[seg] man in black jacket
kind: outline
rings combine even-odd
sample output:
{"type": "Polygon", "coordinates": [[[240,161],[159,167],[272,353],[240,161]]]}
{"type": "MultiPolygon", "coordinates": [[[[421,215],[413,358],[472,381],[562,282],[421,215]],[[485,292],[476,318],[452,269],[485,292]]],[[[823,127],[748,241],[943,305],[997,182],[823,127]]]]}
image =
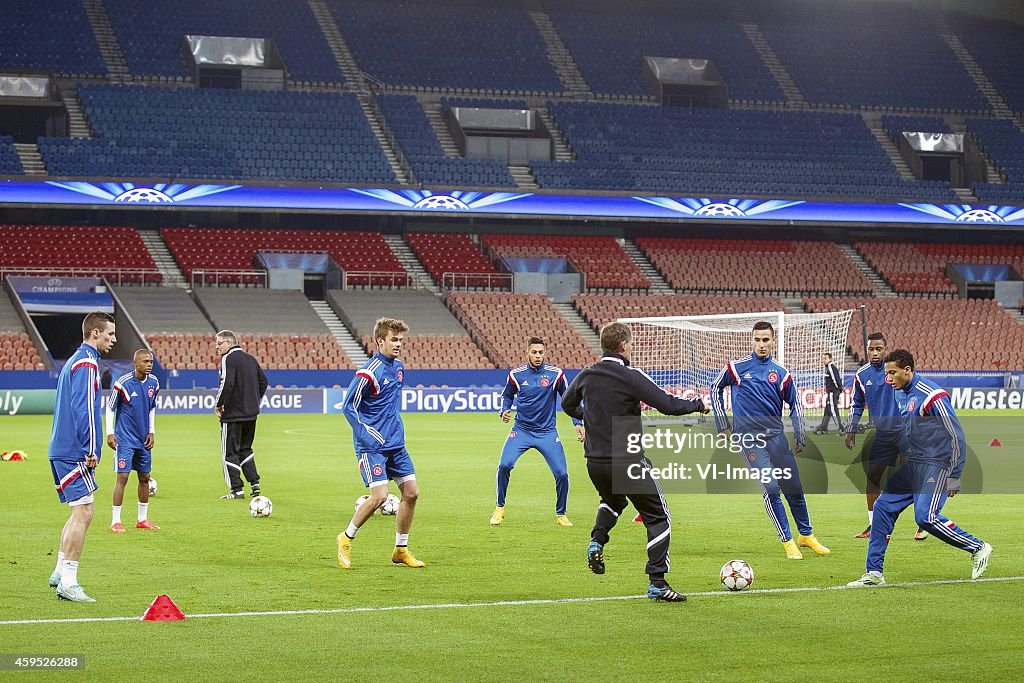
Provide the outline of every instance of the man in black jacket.
{"type": "Polygon", "coordinates": [[[266,376],[256,359],[242,350],[233,331],[224,330],[216,334],[216,349],[221,358],[219,373],[220,379],[215,412],[221,422],[221,437],[224,477],[231,490],[222,499],[244,499],[242,474],[250,484],[252,497],[260,495],[260,479],[256,466],[252,447],[260,403],[267,389],[268,383],[266,376]]]}
{"type": "Polygon", "coordinates": [[[667,415],[682,415],[695,412],[708,413],[702,400],[684,400],[667,393],[642,372],[629,366],[631,350],[631,332],[625,324],[615,322],[605,325],[601,331],[602,359],[579,374],[562,396],[563,411],[577,419],[582,419],[587,426],[584,448],[589,476],[601,498],[587,554],[589,570],[597,574],[605,573],[603,547],[609,542],[609,533],[630,501],[641,515],[648,534],[646,573],[651,577],[647,596],[655,601],[684,602],[687,597],[672,590],[664,578],[669,566],[671,519],[668,507],[657,481],[650,473],[651,464],[641,451],[633,456],[627,449],[627,435],[642,433],[641,401],[667,415]],[[630,491],[618,492],[615,482],[626,482],[628,477],[630,491]],[[645,476],[637,478],[628,474],[640,468],[645,476]]]}
{"type": "Polygon", "coordinates": [[[842,375],[834,362],[831,353],[824,353],[822,359],[825,371],[825,384],[826,400],[824,413],[822,421],[815,434],[828,434],[828,426],[832,419],[836,421],[840,435],[844,434],[844,426],[838,413],[838,404],[843,388],[842,375]]]}

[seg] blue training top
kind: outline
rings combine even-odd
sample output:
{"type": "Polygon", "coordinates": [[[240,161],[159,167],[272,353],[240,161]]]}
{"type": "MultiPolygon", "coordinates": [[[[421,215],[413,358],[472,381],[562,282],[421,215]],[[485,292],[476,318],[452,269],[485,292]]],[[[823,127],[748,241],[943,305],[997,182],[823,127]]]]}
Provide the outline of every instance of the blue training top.
{"type": "MultiPolygon", "coordinates": [[[[501,414],[510,409],[514,400],[517,408],[515,425],[531,432],[549,431],[556,429],[556,415],[558,411],[558,396],[563,395],[568,386],[563,370],[553,365],[544,364],[536,368],[529,363],[510,370],[502,395],[501,414]]],[[[583,424],[580,420],[573,418],[573,425],[583,424]]]]}
{"type": "Polygon", "coordinates": [[[348,388],[343,404],[343,411],[352,428],[354,445],[356,453],[398,449],[403,448],[405,444],[403,423],[400,414],[401,398],[404,379],[404,366],[400,360],[389,358],[377,351],[356,374],[348,388]]]}
{"type": "Polygon", "coordinates": [[[151,373],[143,380],[139,380],[134,371],[121,377],[113,383],[108,404],[108,432],[111,431],[109,419],[113,421],[113,434],[117,437],[118,448],[143,449],[147,434],[154,431],[154,418],[157,396],[160,390],[158,379],[151,373]]]}
{"type": "Polygon", "coordinates": [[[49,459],[82,463],[89,454],[99,458],[102,453],[103,433],[101,415],[101,397],[98,366],[99,353],[96,349],[83,342],[61,369],[58,379],[52,429],[48,455],[49,459]]]}
{"type": "Polygon", "coordinates": [[[733,361],[724,367],[711,387],[711,401],[718,431],[723,432],[730,427],[724,408],[723,391],[726,386],[731,386],[731,400],[734,419],[733,430],[739,434],[751,434],[762,433],[771,436],[783,433],[782,410],[784,402],[790,405],[790,415],[794,429],[796,442],[801,444],[805,443],[802,420],[802,410],[791,374],[770,355],[762,359],[753,354],[733,361]]]}

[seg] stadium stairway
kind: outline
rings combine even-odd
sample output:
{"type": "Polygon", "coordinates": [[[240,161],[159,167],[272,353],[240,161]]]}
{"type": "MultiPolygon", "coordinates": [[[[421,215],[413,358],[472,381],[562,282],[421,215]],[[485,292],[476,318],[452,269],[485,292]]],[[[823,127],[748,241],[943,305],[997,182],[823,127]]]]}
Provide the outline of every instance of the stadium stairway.
{"type": "Polygon", "coordinates": [[[43,176],[48,175],[43,159],[39,151],[38,145],[34,143],[14,143],[14,147],[20,159],[25,174],[29,176],[43,176]]]}
{"type": "Polygon", "coordinates": [[[541,107],[536,110],[539,118],[544,124],[549,133],[554,145],[553,161],[570,161],[575,160],[576,156],[564,132],[557,123],[547,107],[541,107]]]}
{"type": "Polygon", "coordinates": [[[163,278],[162,285],[183,288],[188,288],[189,284],[182,271],[173,257],[166,244],[157,230],[149,230],[137,229],[140,236],[163,278]]]}
{"type": "Polygon", "coordinates": [[[558,303],[553,303],[555,308],[593,349],[600,355],[601,351],[600,338],[592,326],[588,324],[573,305],[572,303],[558,303]]]}
{"type": "Polygon", "coordinates": [[[408,164],[392,132],[388,127],[373,95],[368,92],[356,92],[358,102],[395,176],[400,184],[405,185],[412,184],[408,164]]]}
{"type": "Polygon", "coordinates": [[[545,51],[548,59],[554,68],[568,95],[577,98],[592,99],[593,94],[574,59],[562,40],[554,24],[544,10],[540,0],[524,0],[523,4],[545,42],[545,51]]]}
{"type": "Polygon", "coordinates": [[[789,108],[804,108],[809,105],[791,75],[782,63],[759,26],[750,19],[743,3],[738,0],[733,0],[731,6],[733,14],[744,32],[785,95],[789,108]]]}
{"type": "Polygon", "coordinates": [[[509,165],[509,171],[519,188],[526,189],[537,189],[539,188],[529,166],[509,165]]]}
{"type": "Polygon", "coordinates": [[[92,138],[92,132],[88,122],[85,117],[77,91],[76,87],[70,87],[60,90],[60,96],[64,103],[68,119],[68,133],[70,138],[92,138]]]}
{"type": "Polygon", "coordinates": [[[360,366],[367,361],[369,357],[358,340],[344,325],[327,302],[323,300],[311,300],[310,303],[316,313],[327,327],[331,334],[339,343],[353,363],[360,366]]]}
{"type": "Polygon", "coordinates": [[[903,180],[912,181],[916,179],[910,167],[885,129],[880,114],[876,112],[861,112],[861,115],[872,134],[885,152],[903,180]]]}
{"type": "Polygon", "coordinates": [[[1006,102],[986,75],[980,66],[964,45],[960,39],[953,31],[945,12],[937,12],[934,17],[941,36],[956,56],[981,93],[990,103],[996,116],[1000,118],[1013,118],[1013,114],[1006,102]]]}
{"type": "Polygon", "coordinates": [[[423,103],[424,112],[429,123],[435,134],[446,157],[456,158],[461,156],[457,146],[444,119],[442,112],[441,105],[435,102],[423,103]]]}
{"type": "Polygon", "coordinates": [[[130,81],[131,77],[123,51],[113,30],[106,10],[101,0],[83,0],[83,5],[97,43],[98,48],[106,66],[110,79],[116,81],[130,81]]]}
{"type": "Polygon", "coordinates": [[[623,241],[622,245],[625,252],[642,273],[651,283],[650,294],[670,294],[674,291],[668,282],[657,270],[650,261],[636,245],[635,243],[628,239],[623,241]]]}
{"type": "Polygon", "coordinates": [[[440,295],[440,291],[401,235],[389,234],[383,234],[383,238],[408,275],[412,278],[415,287],[427,290],[440,295]]]}
{"type": "Polygon", "coordinates": [[[363,91],[365,84],[365,79],[329,10],[323,0],[309,0],[308,4],[331,50],[333,57],[341,70],[346,83],[363,91]]]}
{"type": "Polygon", "coordinates": [[[897,297],[896,293],[888,284],[867,262],[863,257],[852,245],[843,243],[837,243],[836,245],[839,249],[866,277],[870,283],[874,291],[874,295],[878,297],[897,297]]]}

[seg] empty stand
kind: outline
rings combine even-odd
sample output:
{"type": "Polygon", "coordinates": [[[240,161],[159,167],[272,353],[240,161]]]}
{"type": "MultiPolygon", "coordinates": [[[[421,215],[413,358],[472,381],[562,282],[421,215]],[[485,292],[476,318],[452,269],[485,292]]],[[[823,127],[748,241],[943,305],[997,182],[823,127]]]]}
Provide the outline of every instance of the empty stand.
{"type": "MultiPolygon", "coordinates": [[[[257,358],[265,370],[326,370],[353,369],[354,365],[334,338],[328,334],[299,335],[295,334],[265,335],[257,334],[240,334],[239,342],[243,349],[257,358]]],[[[219,368],[220,358],[216,352],[214,334],[176,334],[148,334],[147,339],[164,368],[182,370],[205,370],[219,368]]]]}
{"type": "Polygon", "coordinates": [[[328,181],[394,184],[396,178],[354,94],[343,93],[172,88],[136,85],[80,85],[78,93],[96,138],[39,138],[40,149],[51,175],[118,177],[328,181]]]}
{"type": "MultiPolygon", "coordinates": [[[[969,299],[873,298],[811,297],[804,299],[805,308],[812,312],[842,310],[866,304],[869,330],[882,332],[886,335],[889,349],[906,348],[914,355],[917,369],[922,371],[959,370],[988,370],[1003,371],[1024,369],[1024,326],[992,300],[969,299]]],[[[855,325],[851,325],[847,341],[848,348],[860,362],[864,362],[864,350],[860,329],[855,325]]]]}
{"type": "Polygon", "coordinates": [[[517,187],[505,163],[488,159],[468,159],[460,157],[447,157],[419,101],[411,95],[380,95],[377,100],[381,111],[420,183],[437,186],[494,187],[517,187]]]}
{"type": "Polygon", "coordinates": [[[510,235],[488,234],[481,237],[482,244],[495,258],[512,257],[545,258],[565,258],[571,261],[578,271],[586,275],[586,288],[606,288],[636,290],[650,289],[650,283],[616,240],[610,237],[532,235],[510,235]]]}
{"type": "MultiPolygon", "coordinates": [[[[261,251],[327,252],[345,272],[349,286],[389,286],[405,284],[405,271],[379,233],[354,231],[259,230],[251,229],[180,228],[162,228],[161,234],[188,278],[196,269],[215,270],[251,270],[256,256],[261,251]]],[[[244,281],[244,277],[226,275],[222,282],[244,281]]]]}
{"type": "Polygon", "coordinates": [[[171,333],[199,335],[212,335],[214,331],[212,325],[186,291],[176,287],[160,287],[132,288],[116,287],[113,291],[139,331],[146,335],[161,333],[171,333]]]}
{"type": "Polygon", "coordinates": [[[515,93],[548,94],[562,91],[563,87],[545,52],[544,40],[523,7],[517,3],[452,3],[423,0],[413,3],[390,0],[367,2],[356,0],[328,0],[328,4],[361,69],[389,85],[441,89],[487,89],[515,93]]]}
{"type": "Polygon", "coordinates": [[[87,76],[106,76],[106,69],[82,3],[63,0],[34,0],[30,2],[7,2],[3,4],[3,19],[0,24],[0,68],[54,71],[64,75],[87,76]]]}
{"type": "Polygon", "coordinates": [[[576,153],[576,161],[537,161],[531,166],[539,184],[544,188],[667,192],[680,193],[685,196],[866,197],[881,199],[921,199],[956,198],[947,181],[904,181],[861,117],[842,113],[709,109],[555,101],[547,106],[576,153]]]}
{"type": "Polygon", "coordinates": [[[276,0],[222,0],[212,3],[202,0],[177,0],[173,2],[142,3],[131,0],[103,0],[131,74],[181,78],[190,76],[182,50],[183,36],[190,34],[258,38],[272,38],[286,65],[288,76],[293,80],[340,84],[344,78],[307,2],[280,2],[276,0]]]}
{"type": "Polygon", "coordinates": [[[545,338],[548,347],[547,361],[564,368],[580,368],[588,366],[597,359],[596,353],[560,313],[546,296],[529,294],[455,292],[451,295],[456,314],[464,324],[483,336],[495,355],[494,361],[503,367],[515,367],[525,361],[528,337],[536,335],[545,338]]]}
{"type": "Polygon", "coordinates": [[[479,369],[494,368],[493,364],[472,340],[465,329],[437,296],[427,291],[417,290],[388,292],[374,291],[329,290],[327,300],[345,325],[363,344],[368,353],[373,354],[377,348],[372,338],[375,321],[384,316],[403,320],[411,327],[400,355],[404,363],[408,368],[431,369],[479,369]]]}
{"type": "Polygon", "coordinates": [[[24,169],[20,158],[14,145],[14,140],[12,136],[6,135],[0,135],[0,175],[24,175],[24,169]]]}
{"type": "Polygon", "coordinates": [[[40,356],[31,341],[27,333],[23,332],[0,332],[0,370],[41,370],[46,369],[40,356]]]}
{"type": "Polygon", "coordinates": [[[954,13],[949,16],[950,24],[959,38],[1011,109],[1016,112],[1024,112],[1024,74],[1020,67],[1020,47],[1024,42],[1024,26],[1011,21],[993,19],[966,13],[954,13]]]}
{"type": "Polygon", "coordinates": [[[899,293],[910,293],[955,295],[958,289],[946,276],[947,266],[952,263],[996,264],[1010,265],[1020,273],[1024,267],[1024,245],[1012,244],[959,244],[925,243],[859,242],[855,245],[865,258],[887,281],[899,293]]]}
{"type": "MultiPolygon", "coordinates": [[[[444,286],[443,277],[445,273],[494,275],[499,272],[484,255],[468,233],[409,232],[405,234],[405,239],[436,283],[444,286]]],[[[487,277],[478,278],[468,277],[459,281],[467,286],[474,287],[485,287],[493,283],[487,277]]]]}
{"type": "Polygon", "coordinates": [[[14,306],[6,292],[0,286],[0,370],[41,370],[45,368],[39,353],[32,343],[14,306]]]}
{"type": "Polygon", "coordinates": [[[139,284],[158,284],[162,278],[152,258],[135,229],[127,227],[0,225],[0,269],[15,272],[19,269],[43,269],[56,274],[73,272],[78,275],[101,275],[114,283],[139,284]]]}
{"type": "Polygon", "coordinates": [[[634,294],[620,295],[596,293],[587,293],[573,295],[573,304],[586,321],[597,331],[604,325],[621,318],[630,318],[730,314],[778,311],[785,311],[785,303],[778,297],[759,295],[732,295],[634,294]]]}
{"type": "Polygon", "coordinates": [[[587,82],[596,94],[646,96],[652,94],[645,77],[644,56],[711,59],[719,71],[733,99],[768,102],[784,101],[785,97],[744,32],[740,24],[720,2],[702,0],[679,3],[645,0],[631,2],[627,5],[610,0],[581,4],[573,0],[544,0],[543,4],[587,82]]]}
{"type": "Polygon", "coordinates": [[[656,267],[676,289],[769,292],[869,292],[873,289],[864,274],[831,242],[773,240],[769,241],[694,239],[651,237],[641,237],[635,241],[656,267]]]}
{"type": "Polygon", "coordinates": [[[984,119],[968,119],[968,130],[997,167],[1007,178],[1006,184],[990,183],[974,183],[972,186],[978,197],[984,201],[1009,202],[1024,202],[1024,134],[1011,121],[984,119]]]}
{"type": "Polygon", "coordinates": [[[816,0],[760,0],[746,4],[784,66],[808,101],[816,104],[976,112],[989,111],[990,106],[938,30],[931,15],[910,3],[871,1],[851,3],[820,2],[816,0]]]}

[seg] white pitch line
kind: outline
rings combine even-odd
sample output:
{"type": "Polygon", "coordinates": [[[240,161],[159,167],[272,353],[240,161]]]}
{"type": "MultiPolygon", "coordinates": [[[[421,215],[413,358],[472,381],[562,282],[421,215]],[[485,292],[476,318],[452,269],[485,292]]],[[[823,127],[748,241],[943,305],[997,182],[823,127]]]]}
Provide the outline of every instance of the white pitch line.
{"type": "MultiPolygon", "coordinates": [[[[621,596],[600,596],[554,599],[541,599],[476,603],[445,603],[324,609],[315,609],[194,614],[186,614],[187,619],[305,615],[322,615],[419,610],[426,610],[542,605],[620,601],[647,598],[646,594],[621,596]]],[[[847,586],[803,587],[755,589],[732,593],[724,590],[687,593],[688,597],[712,597],[851,590],[862,590],[866,591],[882,589],[996,582],[1007,582],[1024,581],[1024,576],[1011,576],[974,579],[940,580],[933,581],[892,583],[872,588],[847,586]]],[[[121,616],[117,617],[96,617],[12,620],[0,621],[0,626],[38,624],[140,621],[140,616],[121,616]]]]}

